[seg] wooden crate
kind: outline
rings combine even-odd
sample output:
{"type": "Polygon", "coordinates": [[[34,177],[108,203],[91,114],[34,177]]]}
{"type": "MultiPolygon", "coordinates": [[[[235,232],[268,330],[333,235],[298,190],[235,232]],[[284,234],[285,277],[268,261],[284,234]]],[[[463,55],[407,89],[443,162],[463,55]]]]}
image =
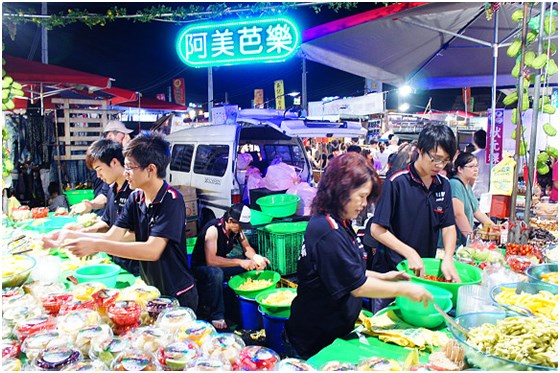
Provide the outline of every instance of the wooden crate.
{"type": "Polygon", "coordinates": [[[63,104],[64,116],[62,117],[55,116],[57,125],[63,125],[64,135],[58,137],[59,145],[65,148],[64,154],[61,154],[59,159],[58,154],[55,154],[55,160],[85,160],[85,155],[88,148],[93,142],[100,138],[103,132],[103,128],[112,117],[121,112],[117,110],[107,110],[107,102],[99,100],[67,99],[59,99],[55,98],[51,101],[56,104],[63,104]],[[71,106],[80,105],[91,107],[96,106],[99,108],[71,108],[71,106]]]}

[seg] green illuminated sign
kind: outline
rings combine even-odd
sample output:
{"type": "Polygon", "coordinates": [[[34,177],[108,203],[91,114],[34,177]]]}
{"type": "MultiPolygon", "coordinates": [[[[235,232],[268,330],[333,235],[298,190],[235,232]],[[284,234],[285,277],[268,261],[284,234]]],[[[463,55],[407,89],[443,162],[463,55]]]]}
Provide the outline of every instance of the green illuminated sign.
{"type": "Polygon", "coordinates": [[[274,18],[265,18],[206,23],[185,27],[180,33],[177,39],[176,48],[178,55],[185,64],[195,67],[203,67],[264,62],[282,62],[294,54],[300,43],[300,34],[295,24],[290,20],[284,17],[276,17],[274,18]]]}

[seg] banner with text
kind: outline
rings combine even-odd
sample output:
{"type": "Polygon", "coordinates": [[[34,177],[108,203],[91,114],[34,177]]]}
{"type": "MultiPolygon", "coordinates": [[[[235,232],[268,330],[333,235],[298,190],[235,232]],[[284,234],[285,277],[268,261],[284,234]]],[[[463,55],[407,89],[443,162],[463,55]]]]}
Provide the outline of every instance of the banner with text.
{"type": "Polygon", "coordinates": [[[284,88],[284,84],[283,80],[278,80],[274,82],[274,88],[276,105],[276,109],[279,110],[286,110],[285,103],[284,88]]]}
{"type": "Polygon", "coordinates": [[[262,89],[255,89],[254,92],[254,105],[253,103],[254,108],[264,108],[264,90],[262,89]]]}
{"type": "Polygon", "coordinates": [[[497,164],[502,160],[503,150],[504,119],[505,109],[496,109],[495,125],[494,132],[494,136],[492,139],[492,110],[488,109],[487,143],[486,150],[486,164],[490,164],[490,155],[492,151],[493,157],[493,166],[497,164]]]}
{"type": "Polygon", "coordinates": [[[182,105],[184,106],[186,101],[185,98],[185,86],[184,79],[182,78],[177,78],[173,79],[173,90],[174,100],[176,104],[182,105]]]}

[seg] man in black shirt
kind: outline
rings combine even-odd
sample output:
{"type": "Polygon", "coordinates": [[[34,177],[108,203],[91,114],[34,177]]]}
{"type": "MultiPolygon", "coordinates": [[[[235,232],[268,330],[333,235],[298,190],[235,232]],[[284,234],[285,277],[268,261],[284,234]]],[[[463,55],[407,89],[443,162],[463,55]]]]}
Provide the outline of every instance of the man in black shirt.
{"type": "Polygon", "coordinates": [[[205,225],[198,236],[192,256],[192,271],[197,279],[200,292],[200,298],[199,317],[208,318],[217,329],[223,329],[227,328],[224,318],[223,282],[230,277],[246,271],[265,268],[269,260],[257,254],[254,249],[249,243],[242,229],[251,227],[250,220],[250,209],[241,203],[230,207],[220,219],[214,219],[205,225]],[[244,251],[246,259],[228,258],[227,256],[233,249],[235,244],[240,244],[244,251]]]}

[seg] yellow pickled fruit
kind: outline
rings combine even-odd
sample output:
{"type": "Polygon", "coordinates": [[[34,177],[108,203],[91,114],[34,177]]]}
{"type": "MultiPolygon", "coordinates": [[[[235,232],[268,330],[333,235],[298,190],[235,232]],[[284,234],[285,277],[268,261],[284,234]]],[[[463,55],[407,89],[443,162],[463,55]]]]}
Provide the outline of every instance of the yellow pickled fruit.
{"type": "Polygon", "coordinates": [[[529,51],[525,53],[524,60],[524,64],[527,66],[531,66],[536,56],[535,52],[531,51],[529,51]]]}
{"type": "Polygon", "coordinates": [[[511,119],[512,124],[517,124],[518,121],[517,114],[518,111],[517,108],[513,108],[512,110],[512,114],[511,119]]]}
{"type": "Polygon", "coordinates": [[[521,156],[525,156],[527,152],[527,144],[524,140],[520,142],[519,155],[521,156]]]}
{"type": "Polygon", "coordinates": [[[547,164],[538,162],[537,165],[537,170],[538,174],[543,175],[545,175],[549,173],[550,171],[550,169],[548,165],[547,164]]]}
{"type": "Polygon", "coordinates": [[[521,49],[522,44],[520,40],[514,40],[510,46],[508,47],[507,52],[506,52],[509,57],[516,57],[519,53],[521,49]]]}
{"type": "Polygon", "coordinates": [[[557,131],[550,123],[546,123],[543,125],[543,129],[546,134],[550,137],[552,137],[556,136],[557,132],[557,131]]]}

